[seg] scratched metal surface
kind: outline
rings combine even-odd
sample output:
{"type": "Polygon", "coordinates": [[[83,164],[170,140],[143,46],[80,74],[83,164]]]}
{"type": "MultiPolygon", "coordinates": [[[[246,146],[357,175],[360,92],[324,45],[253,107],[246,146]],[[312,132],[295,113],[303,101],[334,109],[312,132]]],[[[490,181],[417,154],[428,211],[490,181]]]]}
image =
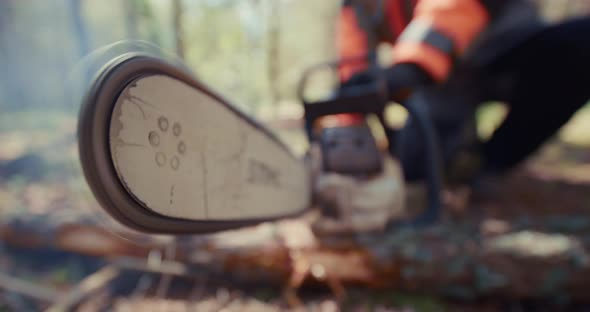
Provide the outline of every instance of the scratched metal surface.
{"type": "Polygon", "coordinates": [[[198,220],[224,220],[269,217],[298,213],[310,200],[307,172],[302,162],[292,157],[289,153],[257,129],[207,95],[183,83],[166,76],[155,75],[139,79],[126,88],[116,103],[110,130],[111,152],[117,173],[129,191],[150,209],[166,216],[198,220]]]}

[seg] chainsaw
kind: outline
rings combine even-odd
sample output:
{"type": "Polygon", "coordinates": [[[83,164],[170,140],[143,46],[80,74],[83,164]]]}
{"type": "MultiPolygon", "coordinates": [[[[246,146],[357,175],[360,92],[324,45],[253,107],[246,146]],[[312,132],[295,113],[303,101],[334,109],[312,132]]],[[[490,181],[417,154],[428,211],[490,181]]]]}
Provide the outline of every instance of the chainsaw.
{"type": "MultiPolygon", "coordinates": [[[[84,91],[78,124],[78,144],[81,167],[92,192],[102,208],[118,222],[140,232],[167,234],[193,234],[217,232],[301,215],[313,206],[312,176],[305,160],[293,154],[287,145],[261,123],[240,110],[227,99],[198,79],[183,65],[152,53],[140,52],[127,52],[109,56],[98,69],[84,91]]],[[[387,130],[389,140],[395,140],[395,131],[386,127],[383,116],[387,101],[386,90],[379,81],[355,88],[348,89],[326,98],[310,101],[305,95],[309,77],[320,68],[336,69],[343,62],[335,62],[314,67],[304,73],[298,88],[298,94],[304,108],[304,126],[309,143],[321,145],[323,170],[352,176],[376,174],[383,168],[382,158],[366,120],[369,115],[376,115],[387,130]]],[[[418,95],[402,103],[419,125],[428,150],[428,188],[429,206],[418,216],[397,225],[419,226],[437,221],[440,208],[440,169],[436,136],[423,102],[418,95]]]]}

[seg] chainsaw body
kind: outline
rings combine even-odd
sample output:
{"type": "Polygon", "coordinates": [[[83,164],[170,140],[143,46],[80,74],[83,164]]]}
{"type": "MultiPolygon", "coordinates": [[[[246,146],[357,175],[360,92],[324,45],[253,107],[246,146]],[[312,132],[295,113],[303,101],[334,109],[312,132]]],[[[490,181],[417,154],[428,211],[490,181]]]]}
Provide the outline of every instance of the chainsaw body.
{"type": "MultiPolygon", "coordinates": [[[[384,157],[394,157],[399,151],[389,148],[390,155],[379,149],[375,138],[368,124],[368,117],[372,115],[378,118],[385,133],[390,147],[395,146],[395,131],[385,123],[384,111],[389,102],[386,85],[379,75],[379,68],[375,69],[375,80],[365,85],[339,88],[330,97],[318,100],[311,100],[305,95],[310,77],[323,70],[331,70],[336,78],[338,68],[345,62],[353,62],[358,60],[345,60],[336,62],[321,64],[307,70],[302,77],[298,89],[299,98],[304,107],[305,117],[305,129],[310,145],[320,145],[321,152],[322,174],[339,174],[357,179],[363,179],[383,173],[384,157]]],[[[428,225],[438,220],[440,212],[441,167],[439,158],[440,154],[436,134],[425,103],[417,91],[417,95],[400,102],[409,112],[410,118],[414,118],[420,129],[427,151],[427,160],[424,165],[427,169],[427,188],[429,203],[423,213],[411,220],[396,223],[415,226],[428,225]]],[[[400,183],[404,183],[403,175],[399,175],[400,183]]]]}
{"type": "Polygon", "coordinates": [[[363,116],[342,114],[340,115],[326,117],[317,127],[318,134],[317,139],[321,149],[322,161],[322,167],[324,171],[354,175],[368,175],[380,173],[383,166],[380,152],[367,122],[363,116]]]}

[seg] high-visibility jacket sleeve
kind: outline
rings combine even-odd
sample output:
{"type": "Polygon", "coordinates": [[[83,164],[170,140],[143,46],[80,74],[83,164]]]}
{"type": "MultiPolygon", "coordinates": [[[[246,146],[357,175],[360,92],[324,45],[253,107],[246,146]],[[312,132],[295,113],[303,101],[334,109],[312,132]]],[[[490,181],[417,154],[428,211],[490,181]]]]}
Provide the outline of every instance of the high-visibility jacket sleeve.
{"type": "Polygon", "coordinates": [[[350,60],[355,59],[355,62],[346,61],[339,69],[340,79],[343,81],[347,80],[354,74],[367,68],[368,65],[365,57],[369,51],[367,35],[366,34],[359,24],[354,8],[350,5],[344,5],[341,10],[340,9],[336,31],[338,55],[343,60],[350,60]]]}
{"type": "Polygon", "coordinates": [[[486,27],[497,12],[509,1],[506,0],[419,0],[415,8],[413,19],[398,39],[393,49],[394,63],[402,63],[409,62],[417,64],[428,73],[437,81],[444,81],[451,70],[454,59],[461,56],[474,40],[486,27]]]}
{"type": "Polygon", "coordinates": [[[367,68],[367,63],[365,59],[370,49],[375,48],[373,45],[383,42],[394,43],[396,38],[403,30],[407,24],[409,19],[408,15],[412,8],[416,0],[343,0],[342,10],[339,12],[338,23],[336,27],[338,54],[339,58],[343,60],[357,59],[357,61],[351,62],[346,62],[341,65],[339,70],[341,80],[346,80],[354,74],[367,68]],[[365,28],[361,26],[364,21],[359,21],[358,12],[357,11],[361,6],[367,15],[374,16],[380,15],[384,20],[378,21],[380,25],[371,25],[377,33],[372,34],[375,42],[370,43],[367,36],[365,28]],[[383,10],[380,12],[375,10],[383,10]]]}
{"type": "MultiPolygon", "coordinates": [[[[436,81],[445,81],[456,58],[461,56],[495,16],[500,14],[512,0],[384,0],[387,19],[391,29],[391,33],[395,35],[399,34],[399,26],[400,12],[404,3],[408,6],[415,5],[413,17],[408,25],[398,37],[393,48],[393,63],[415,63],[427,72],[436,81]]],[[[359,25],[354,8],[351,4],[358,0],[345,0],[339,16],[337,28],[338,52],[341,59],[360,57],[367,54],[369,48],[367,44],[367,36],[359,25]]],[[[366,62],[359,61],[353,64],[347,64],[340,69],[341,80],[346,80],[353,74],[366,68],[366,62]]]]}

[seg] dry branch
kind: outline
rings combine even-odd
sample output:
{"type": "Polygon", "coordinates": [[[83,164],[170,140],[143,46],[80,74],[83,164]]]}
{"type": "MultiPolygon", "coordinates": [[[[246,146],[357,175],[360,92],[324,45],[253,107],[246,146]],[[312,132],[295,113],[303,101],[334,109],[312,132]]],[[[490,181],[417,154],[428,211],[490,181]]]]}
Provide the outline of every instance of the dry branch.
{"type": "Polygon", "coordinates": [[[47,310],[49,312],[53,312],[72,311],[78,304],[98,291],[105,288],[107,285],[119,275],[120,271],[116,268],[112,266],[106,266],[83,280],[73,289],[68,293],[60,298],[54,305],[47,310]]]}
{"type": "Polygon", "coordinates": [[[61,293],[51,288],[42,286],[37,284],[13,277],[5,273],[0,272],[0,289],[6,290],[10,292],[14,292],[20,294],[42,301],[51,303],[56,301],[60,297],[61,293]]]}

